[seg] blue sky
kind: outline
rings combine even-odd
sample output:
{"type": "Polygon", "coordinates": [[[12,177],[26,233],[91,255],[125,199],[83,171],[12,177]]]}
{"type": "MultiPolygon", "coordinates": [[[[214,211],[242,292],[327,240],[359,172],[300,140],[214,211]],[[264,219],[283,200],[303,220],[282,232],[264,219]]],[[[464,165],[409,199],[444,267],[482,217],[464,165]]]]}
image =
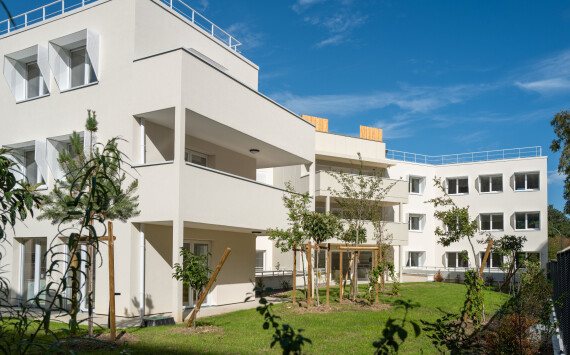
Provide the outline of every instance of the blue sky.
{"type": "MultiPolygon", "coordinates": [[[[298,113],[328,118],[330,132],[357,135],[360,124],[382,128],[388,149],[434,155],[534,146],[541,146],[549,158],[549,202],[562,209],[562,179],[556,172],[558,157],[549,152],[549,145],[554,137],[549,122],[556,112],[570,108],[570,3],[565,1],[410,1],[320,0],[240,1],[184,0],[190,5],[242,42],[242,53],[260,67],[260,91],[298,113]]],[[[8,0],[7,4],[13,13],[17,14],[50,2],[41,0],[8,0]]]]}

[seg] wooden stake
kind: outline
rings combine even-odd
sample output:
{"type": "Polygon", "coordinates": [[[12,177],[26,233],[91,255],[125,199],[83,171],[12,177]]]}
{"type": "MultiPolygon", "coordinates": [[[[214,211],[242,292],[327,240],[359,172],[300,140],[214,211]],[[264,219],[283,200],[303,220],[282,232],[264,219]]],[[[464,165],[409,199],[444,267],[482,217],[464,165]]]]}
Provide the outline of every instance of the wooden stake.
{"type": "Polygon", "coordinates": [[[339,303],[342,303],[343,295],[343,251],[341,250],[339,250],[339,254],[340,265],[339,269],[340,275],[339,294],[339,303]]]}
{"type": "Polygon", "coordinates": [[[481,278],[483,273],[486,262],[490,253],[491,248],[494,240],[490,239],[484,257],[482,263],[480,267],[479,273],[479,277],[481,278]]]}
{"type": "Polygon", "coordinates": [[[116,337],[116,330],[115,307],[115,291],[114,268],[114,246],[113,223],[108,221],[108,233],[109,239],[108,243],[109,255],[109,290],[110,324],[110,340],[114,342],[116,337]]]}
{"type": "MultiPolygon", "coordinates": [[[[72,283],[71,311],[72,319],[77,320],[77,316],[79,308],[78,301],[78,296],[77,291],[79,288],[79,283],[78,278],[80,274],[78,271],[79,265],[79,261],[77,253],[79,253],[79,245],[76,241],[72,248],[73,252],[71,264],[74,271],[72,271],[73,276],[72,283]]],[[[77,323],[72,325],[72,330],[71,335],[75,337],[76,333],[77,323]]]]}
{"type": "Polygon", "coordinates": [[[330,244],[327,245],[328,250],[327,255],[327,270],[326,289],[326,306],[329,306],[329,293],[330,283],[331,263],[332,260],[331,255],[331,251],[330,244]]]}
{"type": "Polygon", "coordinates": [[[205,299],[211,287],[215,281],[222,267],[231,251],[231,248],[227,248],[215,270],[206,287],[202,293],[200,298],[198,302],[191,313],[186,323],[186,328],[190,327],[199,310],[201,305],[205,299]]]}
{"type": "Polygon", "coordinates": [[[311,306],[312,296],[312,276],[311,247],[311,242],[308,242],[307,247],[308,270],[309,275],[308,280],[307,305],[308,310],[311,306]]]}
{"type": "Polygon", "coordinates": [[[297,249],[297,245],[295,241],[293,251],[294,249],[293,258],[293,291],[292,302],[295,303],[296,301],[296,272],[297,264],[296,266],[297,260],[297,255],[296,257],[297,249]]]}

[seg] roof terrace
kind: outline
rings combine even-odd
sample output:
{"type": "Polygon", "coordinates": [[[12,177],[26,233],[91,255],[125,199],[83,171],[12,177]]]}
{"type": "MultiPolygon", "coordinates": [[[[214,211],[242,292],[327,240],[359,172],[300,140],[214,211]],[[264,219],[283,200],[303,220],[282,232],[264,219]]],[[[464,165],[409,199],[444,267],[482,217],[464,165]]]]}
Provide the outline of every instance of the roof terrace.
{"type": "Polygon", "coordinates": [[[478,162],[514,159],[541,157],[542,155],[542,150],[541,146],[536,146],[532,147],[516,148],[509,149],[475,152],[446,155],[434,156],[391,150],[386,150],[386,158],[388,159],[431,165],[443,165],[478,162]]]}
{"type": "MultiPolygon", "coordinates": [[[[14,16],[10,19],[0,21],[0,37],[16,31],[58,16],[83,7],[99,0],[58,0],[45,5],[39,8],[14,16]]],[[[226,32],[181,0],[155,0],[164,4],[185,18],[208,35],[218,40],[227,46],[232,50],[239,53],[238,47],[243,44],[226,32]]]]}

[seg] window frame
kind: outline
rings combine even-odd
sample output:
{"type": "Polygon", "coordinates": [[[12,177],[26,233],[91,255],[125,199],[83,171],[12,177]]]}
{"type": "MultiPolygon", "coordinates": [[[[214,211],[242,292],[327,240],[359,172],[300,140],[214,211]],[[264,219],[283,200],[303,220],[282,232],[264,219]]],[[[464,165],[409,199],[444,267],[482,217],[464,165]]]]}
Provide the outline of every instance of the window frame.
{"type": "Polygon", "coordinates": [[[185,148],[185,162],[199,166],[210,167],[210,160],[209,155],[193,150],[189,148],[185,148]],[[192,155],[195,155],[201,158],[207,159],[206,160],[206,165],[199,164],[195,163],[192,162],[192,155]]]}
{"type": "Polygon", "coordinates": [[[408,193],[414,195],[422,195],[424,191],[425,187],[425,177],[422,176],[410,175],[408,179],[409,183],[408,193]],[[413,192],[412,189],[413,183],[412,185],[412,180],[414,180],[417,179],[418,181],[418,192],[413,192]]]}
{"type": "Polygon", "coordinates": [[[422,258],[423,255],[425,255],[425,251],[409,251],[407,252],[406,267],[411,268],[419,268],[423,267],[423,262],[425,258],[422,258]],[[413,253],[418,254],[418,265],[416,266],[412,266],[410,265],[412,260],[411,255],[413,253]]]}
{"type": "Polygon", "coordinates": [[[255,270],[258,271],[263,271],[265,270],[266,262],[266,250],[256,250],[256,261],[255,270]],[[260,267],[257,266],[257,255],[258,253],[262,253],[262,266],[260,267]]]}
{"type": "Polygon", "coordinates": [[[517,231],[539,231],[541,230],[540,226],[541,220],[541,216],[540,211],[524,211],[522,212],[515,212],[514,223],[514,230],[517,231]],[[530,214],[537,214],[538,216],[538,227],[536,228],[529,228],[528,225],[528,215],[530,214]],[[524,214],[525,218],[525,227],[526,228],[522,229],[517,228],[517,215],[522,215],[520,214],[524,214]]]}
{"type": "Polygon", "coordinates": [[[540,191],[540,171],[529,171],[527,172],[515,172],[514,175],[514,192],[519,192],[540,191]],[[536,174],[537,176],[538,181],[537,188],[528,188],[528,175],[531,174],[536,174]],[[525,183],[524,188],[518,189],[517,186],[517,175],[524,175],[525,179],[525,183]]]}
{"type": "Polygon", "coordinates": [[[493,194],[500,193],[504,192],[504,189],[503,174],[485,174],[483,175],[479,175],[479,192],[482,194],[493,194]],[[501,190],[497,190],[497,191],[492,190],[493,186],[492,179],[494,177],[500,177],[501,179],[501,190]],[[483,191],[483,187],[484,185],[482,182],[482,178],[489,178],[489,191],[483,191]]]}
{"type": "Polygon", "coordinates": [[[38,63],[37,60],[35,60],[25,63],[25,70],[26,76],[24,82],[24,100],[29,100],[39,98],[48,95],[49,91],[38,63]],[[30,96],[29,90],[30,82],[30,66],[34,64],[37,69],[38,75],[38,94],[34,96],[30,96]]]}
{"type": "Polygon", "coordinates": [[[81,46],[73,49],[69,51],[69,56],[67,65],[68,67],[69,86],[68,90],[72,90],[86,86],[91,85],[97,82],[97,76],[92,77],[91,73],[93,69],[86,46],[81,46]],[[73,54],[80,51],[84,51],[83,71],[83,79],[81,84],[73,86],[73,75],[72,64],[73,54]]]}
{"type": "Polygon", "coordinates": [[[452,268],[456,269],[461,268],[468,268],[469,266],[469,259],[465,260],[466,259],[461,258],[462,261],[466,262],[466,266],[459,266],[459,260],[463,253],[462,251],[451,251],[445,253],[445,267],[448,268],[452,268]],[[455,265],[457,266],[449,266],[449,255],[451,254],[455,254],[455,265]]]}
{"type": "Polygon", "coordinates": [[[469,177],[467,176],[462,176],[458,177],[454,177],[446,178],[446,190],[448,195],[453,196],[468,195],[469,193],[469,177]],[[459,180],[467,180],[467,192],[459,192],[459,180]],[[455,183],[456,193],[450,193],[449,191],[450,182],[451,182],[454,181],[455,183]]]}
{"type": "MultiPolygon", "coordinates": [[[[542,267],[541,254],[542,253],[535,251],[523,251],[515,254],[515,267],[519,267],[519,259],[520,255],[524,255],[524,260],[526,260],[528,258],[529,254],[537,254],[538,256],[538,261],[542,267]]],[[[523,268],[525,267],[520,267],[523,268]]]]}
{"type": "Polygon", "coordinates": [[[408,216],[408,231],[411,232],[423,232],[424,227],[425,223],[425,214],[411,213],[408,216]],[[412,218],[414,217],[418,217],[419,219],[418,223],[419,225],[419,229],[412,229],[412,218]]]}
{"type": "Polygon", "coordinates": [[[494,213],[480,213],[479,216],[479,227],[480,231],[490,232],[503,231],[504,231],[504,213],[496,212],[494,213]],[[501,229],[498,229],[494,228],[493,224],[493,216],[501,216],[502,220],[502,225],[503,225],[501,229]],[[490,218],[489,222],[490,226],[490,229],[483,229],[482,224],[482,216],[489,216],[490,218]]]}
{"type": "MultiPolygon", "coordinates": [[[[500,269],[503,265],[505,261],[505,257],[504,256],[494,252],[490,252],[487,261],[489,263],[488,267],[485,263],[484,268],[491,269],[500,269]],[[494,261],[493,256],[499,256],[500,258],[500,265],[498,266],[492,265],[494,264],[493,259],[494,261]]],[[[482,265],[483,261],[486,251],[480,251],[479,253],[479,257],[480,265],[484,266],[482,265]]]]}

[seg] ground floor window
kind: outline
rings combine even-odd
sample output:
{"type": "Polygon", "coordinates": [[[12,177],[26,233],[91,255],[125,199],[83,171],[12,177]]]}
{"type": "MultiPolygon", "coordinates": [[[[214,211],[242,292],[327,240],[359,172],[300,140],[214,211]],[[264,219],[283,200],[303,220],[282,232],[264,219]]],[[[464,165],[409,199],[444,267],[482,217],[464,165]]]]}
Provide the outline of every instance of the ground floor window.
{"type": "Polygon", "coordinates": [[[21,273],[21,278],[22,302],[31,301],[46,287],[46,260],[45,255],[47,246],[47,242],[46,238],[31,238],[23,240],[21,247],[21,260],[22,264],[21,273]]]}
{"type": "Polygon", "coordinates": [[[422,267],[424,263],[425,259],[425,252],[408,252],[408,256],[406,266],[409,267],[422,267]]]}
{"type": "MultiPolygon", "coordinates": [[[[487,259],[485,266],[487,268],[498,268],[502,267],[503,261],[503,256],[497,253],[490,253],[487,259]]],[[[481,264],[484,258],[485,252],[480,252],[479,257],[481,258],[480,259],[481,264]]]]}
{"type": "Polygon", "coordinates": [[[469,265],[468,260],[466,257],[464,252],[449,252],[447,253],[446,254],[446,266],[450,268],[468,267],[469,265]]]}
{"type": "MultiPolygon", "coordinates": [[[[359,257],[357,271],[358,280],[368,280],[368,273],[372,267],[373,251],[361,251],[359,257]]],[[[331,279],[338,283],[340,278],[340,251],[333,251],[331,254],[331,279]]],[[[343,251],[343,263],[342,268],[343,274],[343,278],[347,278],[347,273],[349,269],[351,259],[353,252],[343,251]]],[[[323,253],[319,257],[319,268],[323,268],[327,265],[320,260],[325,260],[323,253]]],[[[352,272],[348,277],[349,280],[352,279],[352,272]]]]}
{"type": "MultiPolygon", "coordinates": [[[[207,241],[189,240],[185,240],[183,244],[184,248],[191,251],[195,255],[209,255],[211,252],[211,242],[207,241]]],[[[198,292],[189,287],[183,287],[183,305],[187,307],[193,307],[198,301],[198,292]]],[[[206,304],[211,304],[210,295],[208,295],[206,300],[206,304]]],[[[210,258],[208,258],[208,264],[210,264],[210,258]]]]}
{"type": "Polygon", "coordinates": [[[256,253],[256,266],[255,264],[256,271],[260,271],[265,270],[265,256],[266,254],[265,250],[257,250],[256,253]]]}
{"type": "Polygon", "coordinates": [[[528,259],[528,261],[533,262],[539,262],[540,264],[540,253],[536,252],[522,252],[516,254],[515,265],[515,267],[519,267],[524,261],[528,259]]]}

